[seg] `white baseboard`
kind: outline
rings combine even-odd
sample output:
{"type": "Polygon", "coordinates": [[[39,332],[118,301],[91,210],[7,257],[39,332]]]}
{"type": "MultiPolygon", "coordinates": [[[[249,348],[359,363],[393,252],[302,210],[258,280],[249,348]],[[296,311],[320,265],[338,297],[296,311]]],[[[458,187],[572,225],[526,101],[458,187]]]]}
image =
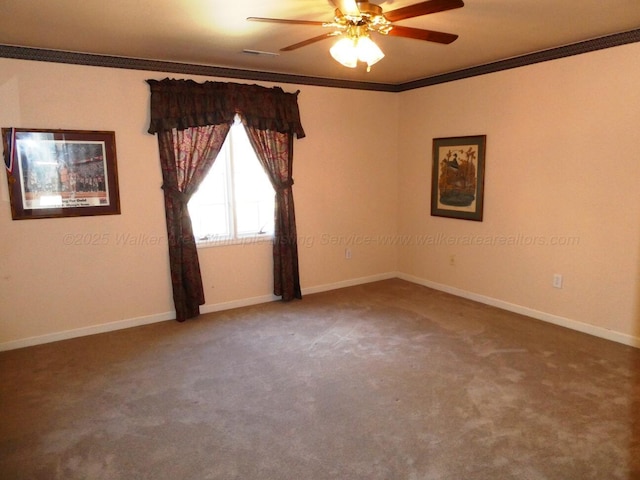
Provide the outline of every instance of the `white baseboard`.
{"type": "Polygon", "coordinates": [[[274,295],[264,295],[260,296],[213,304],[206,304],[201,306],[200,309],[201,314],[216,312],[260,304],[266,303],[278,300],[281,298],[274,295]]]}
{"type": "Polygon", "coordinates": [[[385,280],[398,277],[398,272],[388,272],[386,273],[351,279],[329,284],[319,285],[319,286],[303,288],[302,291],[303,295],[306,294],[320,293],[326,291],[349,287],[379,281],[385,280]]]}
{"type": "Polygon", "coordinates": [[[175,312],[167,312],[165,313],[152,315],[123,320],[104,324],[95,325],[37,336],[1,343],[0,344],[0,351],[5,351],[59,341],[85,336],[103,333],[135,327],[170,320],[175,318],[175,312]]]}
{"type": "MultiPolygon", "coordinates": [[[[310,287],[302,288],[302,296],[306,295],[369,283],[398,277],[397,272],[390,272],[388,273],[351,279],[338,282],[310,287]]],[[[204,305],[200,307],[201,313],[208,313],[227,310],[237,308],[270,302],[279,301],[280,297],[273,295],[264,295],[262,296],[253,297],[227,302],[204,305]]]]}
{"type": "MultiPolygon", "coordinates": [[[[387,273],[351,279],[333,283],[303,288],[302,293],[306,295],[369,283],[394,278],[399,278],[420,285],[516,313],[581,332],[633,347],[640,348],[640,338],[533,309],[435,282],[399,272],[387,272],[387,273]]],[[[0,343],[0,351],[5,351],[118,330],[176,319],[174,311],[140,317],[37,336],[0,343]]],[[[264,295],[220,303],[203,305],[200,310],[203,314],[276,301],[280,298],[273,295],[264,295]]]]}
{"type": "Polygon", "coordinates": [[[640,338],[619,332],[559,316],[503,301],[498,299],[478,294],[435,282],[423,279],[410,275],[398,272],[397,277],[404,280],[478,302],[523,315],[560,326],[584,333],[633,347],[640,348],[640,338]]]}
{"type": "MultiPolygon", "coordinates": [[[[175,311],[163,313],[129,319],[74,329],[0,343],[0,351],[6,351],[90,335],[103,333],[161,322],[175,319],[175,311]]],[[[395,272],[364,277],[311,287],[301,289],[303,295],[322,292],[397,277],[395,272]]],[[[243,299],[200,306],[200,310],[203,314],[221,311],[275,301],[281,298],[271,294],[243,299]]]]}

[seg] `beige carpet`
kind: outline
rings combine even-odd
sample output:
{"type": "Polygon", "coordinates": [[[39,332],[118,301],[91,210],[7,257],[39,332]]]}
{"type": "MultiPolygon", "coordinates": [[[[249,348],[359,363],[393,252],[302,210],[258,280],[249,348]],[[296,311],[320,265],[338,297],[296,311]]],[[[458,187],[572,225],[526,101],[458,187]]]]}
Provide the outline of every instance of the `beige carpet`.
{"type": "Polygon", "coordinates": [[[8,352],[0,353],[0,479],[124,479],[361,480],[502,479],[640,479],[640,351],[397,280],[391,280],[304,297],[302,301],[268,304],[204,316],[184,324],[170,322],[8,352]]]}

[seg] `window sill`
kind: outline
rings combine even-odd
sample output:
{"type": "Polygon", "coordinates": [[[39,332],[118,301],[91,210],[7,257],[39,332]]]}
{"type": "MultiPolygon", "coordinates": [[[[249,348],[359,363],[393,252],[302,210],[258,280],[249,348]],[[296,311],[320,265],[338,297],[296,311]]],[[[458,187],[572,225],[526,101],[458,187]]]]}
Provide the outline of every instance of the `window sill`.
{"type": "Polygon", "coordinates": [[[234,246],[241,245],[245,246],[266,243],[272,243],[274,238],[272,234],[265,234],[261,235],[254,235],[238,238],[216,239],[215,238],[195,241],[198,249],[215,247],[234,246]]]}

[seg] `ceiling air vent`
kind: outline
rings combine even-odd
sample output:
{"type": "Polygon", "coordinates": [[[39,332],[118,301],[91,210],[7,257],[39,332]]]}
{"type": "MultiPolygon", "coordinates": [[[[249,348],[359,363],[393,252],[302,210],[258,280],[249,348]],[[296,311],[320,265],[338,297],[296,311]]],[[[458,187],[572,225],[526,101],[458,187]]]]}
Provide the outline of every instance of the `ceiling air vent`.
{"type": "Polygon", "coordinates": [[[279,56],[279,53],[256,50],[248,49],[243,49],[243,53],[251,55],[260,56],[279,56]]]}

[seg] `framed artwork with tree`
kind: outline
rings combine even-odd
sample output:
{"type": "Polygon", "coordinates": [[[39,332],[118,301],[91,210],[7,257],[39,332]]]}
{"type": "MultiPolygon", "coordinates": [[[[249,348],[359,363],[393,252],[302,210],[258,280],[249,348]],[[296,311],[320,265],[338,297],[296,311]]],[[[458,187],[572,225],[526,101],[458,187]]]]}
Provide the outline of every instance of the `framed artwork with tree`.
{"type": "Polygon", "coordinates": [[[486,135],[438,138],[433,140],[432,189],[431,196],[431,215],[478,221],[482,221],[483,213],[486,135]]]}

